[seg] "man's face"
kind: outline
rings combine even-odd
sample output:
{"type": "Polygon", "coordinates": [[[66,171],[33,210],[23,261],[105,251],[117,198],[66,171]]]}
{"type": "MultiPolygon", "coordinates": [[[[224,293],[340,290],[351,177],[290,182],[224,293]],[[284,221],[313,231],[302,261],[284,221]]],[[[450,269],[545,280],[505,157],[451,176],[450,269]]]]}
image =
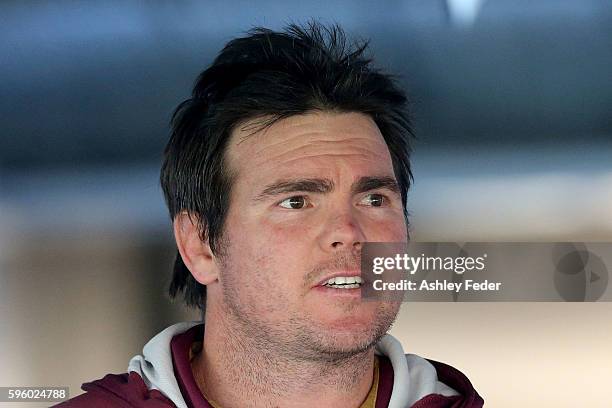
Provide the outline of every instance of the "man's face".
{"type": "Polygon", "coordinates": [[[363,241],[405,242],[407,238],[406,223],[388,149],[375,123],[366,115],[354,113],[312,113],[288,118],[252,135],[247,125],[234,131],[227,152],[228,164],[235,176],[223,237],[224,248],[220,260],[219,283],[209,295],[209,302],[220,302],[217,310],[223,310],[245,334],[267,343],[269,348],[305,358],[336,358],[363,351],[388,330],[398,311],[399,303],[362,301],[359,288],[336,288],[323,285],[332,277],[354,277],[360,275],[360,252],[363,241]]]}

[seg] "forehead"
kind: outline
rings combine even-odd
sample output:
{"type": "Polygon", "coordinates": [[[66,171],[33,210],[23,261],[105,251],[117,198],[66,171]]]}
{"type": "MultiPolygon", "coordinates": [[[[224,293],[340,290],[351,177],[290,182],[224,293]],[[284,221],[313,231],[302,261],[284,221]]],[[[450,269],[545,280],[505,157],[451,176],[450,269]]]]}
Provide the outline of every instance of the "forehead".
{"type": "Polygon", "coordinates": [[[237,128],[232,134],[227,152],[228,165],[239,178],[248,178],[254,181],[259,178],[267,180],[274,176],[337,176],[341,173],[363,173],[354,176],[381,175],[393,175],[390,155],[383,137],[374,121],[368,115],[357,113],[343,113],[317,112],[294,116],[278,121],[266,129],[253,133],[248,123],[237,128]]]}

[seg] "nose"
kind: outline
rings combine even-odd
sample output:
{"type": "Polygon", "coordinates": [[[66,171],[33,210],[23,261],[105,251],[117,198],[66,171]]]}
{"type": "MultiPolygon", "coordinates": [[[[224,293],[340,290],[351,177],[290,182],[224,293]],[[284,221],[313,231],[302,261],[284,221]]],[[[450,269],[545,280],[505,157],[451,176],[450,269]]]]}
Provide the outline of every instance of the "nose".
{"type": "Polygon", "coordinates": [[[340,213],[336,213],[330,216],[329,220],[326,224],[320,243],[324,251],[329,252],[360,250],[366,239],[358,221],[352,211],[347,210],[340,213]]]}

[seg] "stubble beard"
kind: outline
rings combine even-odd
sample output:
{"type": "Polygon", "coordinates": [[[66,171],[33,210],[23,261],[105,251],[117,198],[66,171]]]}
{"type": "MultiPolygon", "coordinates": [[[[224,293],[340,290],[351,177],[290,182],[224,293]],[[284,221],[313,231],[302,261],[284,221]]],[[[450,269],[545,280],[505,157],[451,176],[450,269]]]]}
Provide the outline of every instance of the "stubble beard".
{"type": "MultiPolygon", "coordinates": [[[[371,326],[358,333],[336,333],[324,330],[319,323],[301,314],[293,313],[283,322],[272,322],[265,319],[265,313],[256,310],[253,305],[243,301],[239,293],[240,285],[235,278],[237,273],[250,273],[244,270],[238,270],[232,262],[229,242],[225,240],[221,243],[218,257],[223,278],[222,291],[223,305],[228,317],[229,340],[246,347],[255,348],[263,354],[268,354],[276,358],[291,361],[332,362],[338,364],[350,361],[369,352],[374,346],[390,329],[398,313],[399,305],[388,303],[379,303],[376,314],[377,317],[371,326]]],[[[352,256],[345,254],[334,259],[332,265],[344,265],[348,262],[354,263],[352,256]]],[[[345,305],[345,314],[355,313],[359,301],[345,305]]],[[[277,301],[276,310],[286,309],[283,299],[275,299],[277,301]]],[[[309,275],[315,275],[330,264],[312,271],[309,275]]]]}

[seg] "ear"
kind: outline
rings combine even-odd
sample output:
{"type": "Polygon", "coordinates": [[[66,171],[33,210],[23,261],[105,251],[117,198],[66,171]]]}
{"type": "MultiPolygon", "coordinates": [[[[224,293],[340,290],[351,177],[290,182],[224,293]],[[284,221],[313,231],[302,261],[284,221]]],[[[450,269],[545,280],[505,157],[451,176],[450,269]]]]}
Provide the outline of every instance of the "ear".
{"type": "Polygon", "coordinates": [[[191,216],[186,212],[182,212],[176,216],[173,224],[174,234],[178,249],[184,263],[198,283],[205,285],[210,284],[218,279],[218,271],[216,263],[214,261],[214,256],[209,246],[208,239],[202,242],[197,224],[197,218],[191,216]]]}

